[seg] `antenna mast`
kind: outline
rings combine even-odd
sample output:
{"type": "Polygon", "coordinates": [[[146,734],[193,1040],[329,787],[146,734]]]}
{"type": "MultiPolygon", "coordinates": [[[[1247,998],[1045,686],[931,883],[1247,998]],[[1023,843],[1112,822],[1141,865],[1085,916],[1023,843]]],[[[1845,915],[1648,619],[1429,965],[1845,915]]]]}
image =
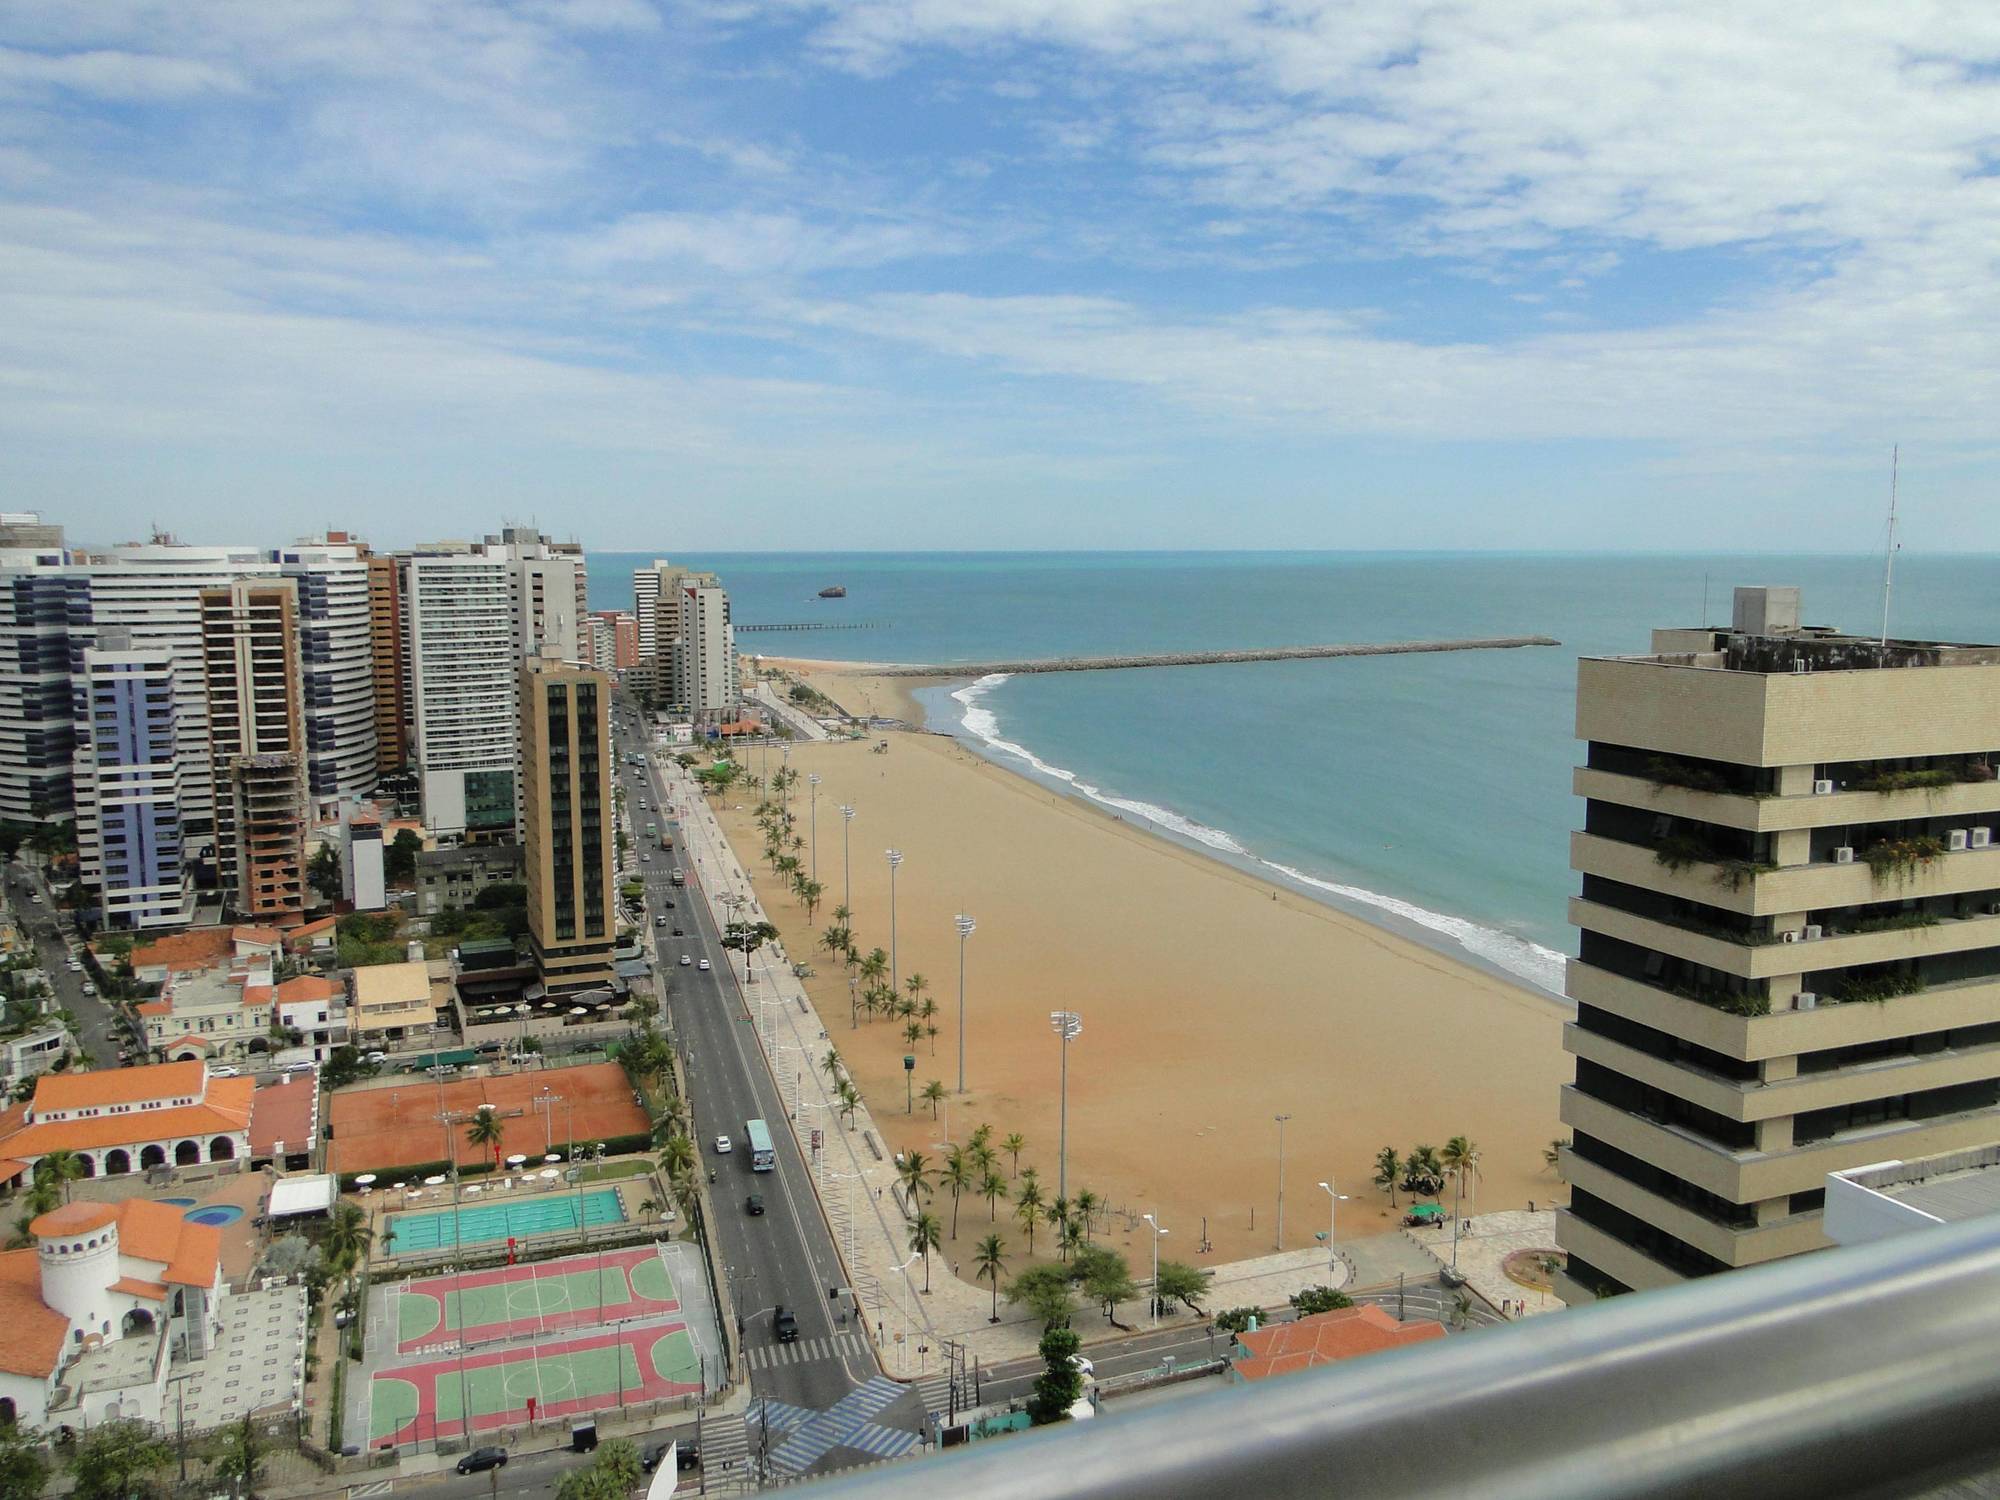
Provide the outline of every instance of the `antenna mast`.
{"type": "Polygon", "coordinates": [[[1885,559],[1881,645],[1886,647],[1888,637],[1890,604],[1893,580],[1893,562],[1896,549],[1897,495],[1899,472],[1899,444],[1892,448],[1892,487],[1885,559]]]}

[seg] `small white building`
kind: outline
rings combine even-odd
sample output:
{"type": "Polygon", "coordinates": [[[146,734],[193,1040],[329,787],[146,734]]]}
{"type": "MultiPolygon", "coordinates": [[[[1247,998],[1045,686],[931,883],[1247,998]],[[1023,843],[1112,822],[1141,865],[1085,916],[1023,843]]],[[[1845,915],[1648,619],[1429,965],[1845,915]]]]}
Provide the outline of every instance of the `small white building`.
{"type": "Polygon", "coordinates": [[[343,840],[341,850],[342,887],[344,897],[357,911],[379,911],[387,906],[387,894],[382,823],[377,818],[351,814],[342,824],[343,840]]]}
{"type": "Polygon", "coordinates": [[[279,984],[274,990],[274,1015],[278,1028],[286,1033],[288,1043],[295,1034],[300,1040],[293,1045],[309,1050],[312,1060],[325,1062],[334,1048],[349,1041],[349,1021],[345,988],[334,981],[313,975],[300,975],[279,984]]]}
{"type": "Polygon", "coordinates": [[[60,1058],[78,1056],[79,1049],[66,1027],[58,1022],[52,1022],[0,1042],[0,1081],[8,1090],[22,1081],[50,1070],[60,1058]]]}
{"type": "Polygon", "coordinates": [[[1883,1162],[1827,1174],[1823,1229],[1828,1238],[1841,1245],[1861,1244],[2000,1211],[2000,1145],[1990,1145],[1905,1161],[1883,1162]]]}
{"type": "Polygon", "coordinates": [[[251,1043],[262,1042],[257,1051],[269,1050],[274,1001],[273,962],[269,955],[259,954],[230,964],[171,973],[157,998],[137,1006],[151,1054],[160,1061],[241,1059],[252,1050],[251,1043]]]}

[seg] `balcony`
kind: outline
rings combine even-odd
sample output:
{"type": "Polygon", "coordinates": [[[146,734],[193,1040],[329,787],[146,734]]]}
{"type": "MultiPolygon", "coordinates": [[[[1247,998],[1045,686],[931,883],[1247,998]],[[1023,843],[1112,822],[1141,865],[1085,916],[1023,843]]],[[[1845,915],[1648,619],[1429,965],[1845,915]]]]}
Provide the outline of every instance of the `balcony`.
{"type": "Polygon", "coordinates": [[[1929,925],[1885,926],[1868,931],[1834,933],[1820,938],[1787,943],[1770,934],[1733,940],[1713,930],[1702,931],[1666,919],[1642,916],[1605,904],[1571,897],[1568,916],[1572,924],[1747,979],[1834,970],[1990,948],[2000,944],[2000,916],[1944,918],[1929,925]]]}
{"type": "Polygon", "coordinates": [[[1745,915],[1779,915],[1844,908],[1898,899],[1916,899],[1974,893],[2000,888],[2000,846],[1948,852],[1906,871],[1878,877],[1859,856],[1850,865],[1826,861],[1767,870],[1697,862],[1674,869],[1658,861],[1652,848],[1577,831],[1571,835],[1571,868],[1745,915]]]}
{"type": "Polygon", "coordinates": [[[1654,1225],[1703,1252],[1739,1268],[1827,1247],[1819,1213],[1792,1215],[1770,1222],[1735,1228],[1706,1217],[1686,1205],[1637,1185],[1614,1171],[1564,1148],[1562,1155],[1562,1173],[1564,1181],[1654,1225]]]}
{"type": "Polygon", "coordinates": [[[1579,767],[1573,771],[1573,789],[1578,796],[1753,832],[1766,832],[1940,817],[1977,817],[2000,813],[2000,782],[1959,782],[1936,788],[1915,788],[1888,792],[1852,791],[1783,797],[1756,797],[1699,791],[1656,783],[1641,777],[1579,767]]]}

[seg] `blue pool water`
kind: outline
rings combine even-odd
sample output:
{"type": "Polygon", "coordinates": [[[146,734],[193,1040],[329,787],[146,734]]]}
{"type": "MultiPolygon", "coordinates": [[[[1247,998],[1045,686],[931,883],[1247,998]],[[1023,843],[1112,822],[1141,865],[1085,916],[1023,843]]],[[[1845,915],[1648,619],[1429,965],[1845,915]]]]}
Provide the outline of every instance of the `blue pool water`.
{"type": "Polygon", "coordinates": [[[197,1200],[193,1198],[181,1197],[169,1197],[156,1200],[161,1204],[175,1207],[190,1208],[196,1204],[197,1200]]]}
{"type": "MultiPolygon", "coordinates": [[[[455,1236],[451,1209],[390,1214],[389,1231],[394,1237],[385,1247],[392,1254],[405,1254],[539,1234],[577,1230],[579,1199],[576,1193],[551,1194],[530,1198],[460,1206],[455,1236]]],[[[603,1187],[582,1193],[582,1223],[589,1227],[620,1222],[625,1218],[617,1190],[603,1187]]]]}
{"type": "Polygon", "coordinates": [[[220,1204],[195,1209],[185,1215],[188,1222],[216,1227],[222,1227],[236,1222],[244,1216],[244,1211],[240,1206],[220,1204]]]}

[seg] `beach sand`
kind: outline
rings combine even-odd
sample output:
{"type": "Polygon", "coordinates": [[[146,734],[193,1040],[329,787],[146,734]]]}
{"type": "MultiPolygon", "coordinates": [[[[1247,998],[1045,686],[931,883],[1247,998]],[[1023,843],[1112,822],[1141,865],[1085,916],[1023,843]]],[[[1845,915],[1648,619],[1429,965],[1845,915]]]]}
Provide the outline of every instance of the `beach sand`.
{"type": "MultiPolygon", "coordinates": [[[[901,1023],[877,1018],[851,1030],[845,973],[808,938],[804,911],[766,870],[758,892],[794,956],[814,962],[813,999],[894,1148],[927,1152],[989,1121],[996,1140],[1018,1130],[1051,1199],[1057,1178],[1060,1049],[1048,1013],[1074,1009],[1084,1025],[1069,1054],[1069,1182],[1130,1213],[1155,1212],[1172,1234],[1167,1255],[1208,1264],[1272,1250],[1278,1190],[1276,1114],[1285,1113],[1285,1246],[1303,1248],[1327,1228],[1326,1180],[1354,1200],[1340,1206],[1340,1238],[1395,1228],[1387,1194],[1372,1185],[1374,1153],[1469,1135],[1484,1153],[1475,1204],[1484,1212],[1564,1197],[1541,1152],[1558,1133],[1557,1091],[1568,1078],[1560,1003],[1296,893],[1287,892],[989,763],[943,735],[879,732],[887,753],[860,742],[795,745],[797,833],[812,840],[805,772],[818,772],[820,930],[843,899],[841,802],[858,809],[850,830],[853,922],[861,948],[891,947],[887,847],[905,853],[896,886],[898,969],[927,976],[941,1034],[917,1043],[914,1085],[956,1082],[958,940],[952,916],[969,911],[979,923],[967,946],[967,1097],[952,1097],[935,1124],[922,1100],[907,1114],[901,1023]],[[1198,1254],[1205,1220],[1212,1253],[1198,1254]]],[[[869,679],[814,663],[813,683],[848,708],[916,718],[911,679],[869,679]]],[[[722,821],[737,850],[752,858],[761,846],[751,795],[730,797],[722,821]]],[[[953,1260],[969,1259],[970,1231],[987,1232],[987,1204],[970,1198],[953,1260]]]]}

